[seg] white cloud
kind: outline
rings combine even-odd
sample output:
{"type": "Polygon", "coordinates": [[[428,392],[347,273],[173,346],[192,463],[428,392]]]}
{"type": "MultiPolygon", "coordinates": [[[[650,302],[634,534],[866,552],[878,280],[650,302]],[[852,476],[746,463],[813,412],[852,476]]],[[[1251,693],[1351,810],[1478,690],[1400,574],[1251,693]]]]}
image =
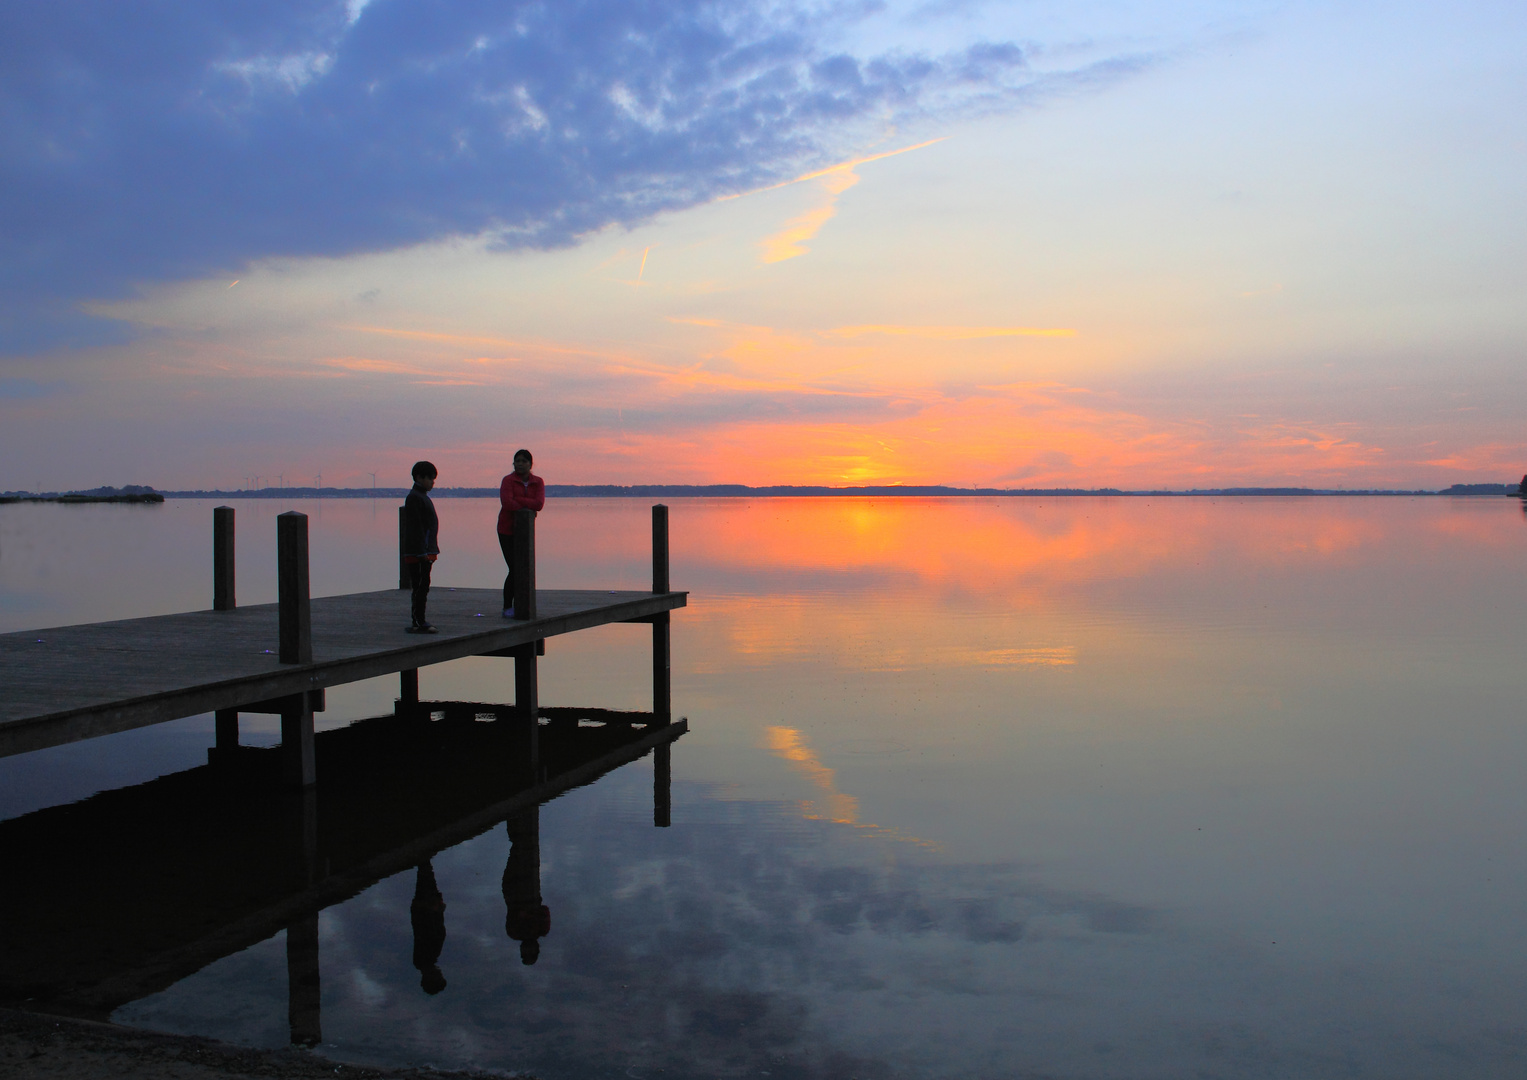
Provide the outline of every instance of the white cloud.
{"type": "Polygon", "coordinates": [[[327,74],[335,59],[330,53],[307,52],[277,57],[261,56],[246,60],[219,63],[214,66],[216,70],[241,78],[252,87],[259,85],[283,87],[295,94],[313,80],[327,74]]]}

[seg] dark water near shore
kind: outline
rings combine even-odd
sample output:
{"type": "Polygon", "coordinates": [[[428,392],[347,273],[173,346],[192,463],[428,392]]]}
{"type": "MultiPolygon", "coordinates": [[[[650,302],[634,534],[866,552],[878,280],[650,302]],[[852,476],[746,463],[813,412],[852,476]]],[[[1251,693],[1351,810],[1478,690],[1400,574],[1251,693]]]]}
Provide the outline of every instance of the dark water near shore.
{"type": "MultiPolygon", "coordinates": [[[[1527,1073],[1527,730],[1517,675],[1527,634],[1527,521],[1515,499],[675,500],[673,580],[692,600],[673,620],[673,708],[692,728],[672,749],[671,828],[653,828],[653,759],[639,760],[540,809],[540,885],[552,926],[532,967],[506,933],[502,880],[511,845],[503,825],[440,853],[431,864],[445,904],[444,991],[427,996],[412,961],[414,873],[396,874],[320,914],[323,1051],[347,1059],[533,1072],[548,1079],[617,1076],[1494,1077],[1527,1073]]],[[[211,504],[173,501],[159,507],[0,507],[0,631],[209,606],[211,504]]],[[[280,934],[116,1011],[118,1022],[274,1047],[288,1041],[286,942],[280,934]]],[[[203,764],[213,724],[204,716],[0,762],[0,818],[203,764]]],[[[645,502],[555,499],[537,527],[542,587],[643,588],[650,578],[645,502]]],[[[650,708],[646,628],[614,626],[550,641],[541,668],[542,704],[650,708]]],[[[394,503],[301,502],[311,519],[314,594],[387,587],[396,580],[394,503]]],[[[444,500],[437,588],[496,585],[502,578],[490,500],[444,500]]],[[[241,603],[274,600],[274,503],[238,503],[241,603]]],[[[491,702],[513,698],[509,662],[482,657],[423,671],[423,696],[491,702]]],[[[392,679],[330,690],[320,729],[391,711],[392,679]]],[[[275,743],[277,718],[244,717],[244,742],[275,743]]]]}

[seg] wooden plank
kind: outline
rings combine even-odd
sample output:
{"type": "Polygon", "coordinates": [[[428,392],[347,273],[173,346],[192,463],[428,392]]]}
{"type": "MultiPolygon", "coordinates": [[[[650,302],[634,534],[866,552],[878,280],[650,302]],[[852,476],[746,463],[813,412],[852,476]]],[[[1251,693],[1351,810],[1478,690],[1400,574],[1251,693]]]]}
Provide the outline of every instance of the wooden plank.
{"type": "Polygon", "coordinates": [[[312,662],[282,665],[278,660],[278,606],[271,604],[48,629],[0,635],[0,670],[4,671],[5,694],[0,700],[0,757],[189,716],[343,684],[499,650],[600,625],[647,617],[686,606],[688,593],[584,590],[537,590],[537,620],[502,620],[499,590],[435,588],[431,593],[431,617],[440,633],[420,638],[402,632],[409,621],[407,593],[392,590],[313,599],[310,611],[312,662]]]}
{"type": "MultiPolygon", "coordinates": [[[[233,712],[237,713],[268,714],[281,714],[286,708],[287,698],[274,699],[242,704],[233,712]]],[[[314,713],[326,711],[326,692],[320,689],[307,692],[308,705],[314,713]]]]}

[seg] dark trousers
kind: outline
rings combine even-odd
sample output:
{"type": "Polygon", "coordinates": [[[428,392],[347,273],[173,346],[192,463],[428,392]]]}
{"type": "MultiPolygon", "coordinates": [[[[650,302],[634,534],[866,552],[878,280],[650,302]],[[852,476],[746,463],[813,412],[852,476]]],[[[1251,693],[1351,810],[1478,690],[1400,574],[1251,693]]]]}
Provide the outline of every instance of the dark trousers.
{"type": "Polygon", "coordinates": [[[513,606],[514,600],[513,536],[499,533],[498,538],[503,556],[508,569],[503,588],[503,608],[507,609],[513,606]]]}
{"type": "Polygon", "coordinates": [[[424,558],[418,561],[407,563],[411,586],[411,612],[413,624],[419,627],[426,624],[425,611],[430,582],[432,563],[424,558]]]}

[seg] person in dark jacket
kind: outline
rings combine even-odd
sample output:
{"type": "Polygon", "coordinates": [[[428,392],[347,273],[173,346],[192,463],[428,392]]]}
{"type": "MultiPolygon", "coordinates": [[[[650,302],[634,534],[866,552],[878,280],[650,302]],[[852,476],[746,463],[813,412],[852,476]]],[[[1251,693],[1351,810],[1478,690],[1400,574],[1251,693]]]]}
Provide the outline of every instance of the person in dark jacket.
{"type": "Polygon", "coordinates": [[[520,449],[514,454],[513,465],[514,471],[503,478],[500,489],[501,509],[497,525],[499,544],[508,568],[503,590],[503,618],[513,618],[514,589],[513,542],[514,512],[524,508],[538,513],[544,506],[545,492],[543,479],[531,473],[533,458],[529,449],[520,449]]]}
{"type": "Polygon", "coordinates": [[[435,465],[428,461],[419,461],[413,466],[412,473],[414,484],[404,502],[402,558],[409,575],[412,590],[411,601],[412,624],[405,629],[411,633],[437,633],[436,628],[427,622],[425,615],[432,565],[438,556],[438,518],[428,493],[434,486],[438,473],[435,465]]]}

